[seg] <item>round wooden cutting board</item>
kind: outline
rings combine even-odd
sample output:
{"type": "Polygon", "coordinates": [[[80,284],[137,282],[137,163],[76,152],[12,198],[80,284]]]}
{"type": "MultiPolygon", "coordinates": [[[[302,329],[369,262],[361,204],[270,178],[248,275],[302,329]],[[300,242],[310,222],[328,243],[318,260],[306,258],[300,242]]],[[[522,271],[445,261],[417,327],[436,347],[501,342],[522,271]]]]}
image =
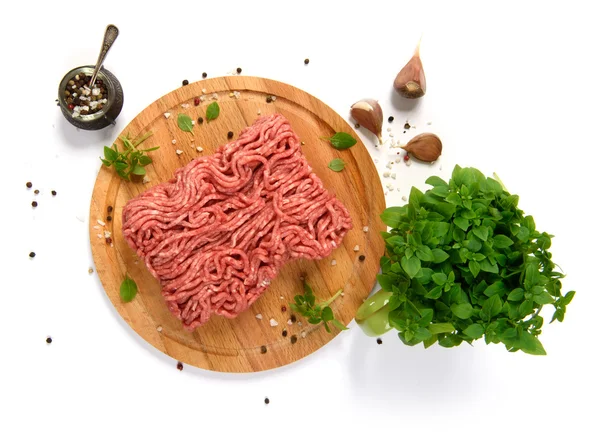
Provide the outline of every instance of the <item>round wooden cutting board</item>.
{"type": "MultiPolygon", "coordinates": [[[[384,251],[384,243],[378,232],[386,230],[379,217],[385,206],[384,196],[376,169],[366,149],[347,122],[321,101],[299,89],[276,81],[253,77],[232,76],[205,80],[182,87],[164,96],[143,110],[121,133],[134,138],[152,130],[153,136],[142,144],[141,148],[160,146],[160,150],[150,153],[154,162],[147,167],[149,183],[133,183],[121,180],[112,168],[101,167],[95,184],[90,209],[90,239],[97,272],[109,298],[124,320],[143,338],[159,350],[182,362],[209,370],[229,372],[249,372],[266,370],[289,364],[319,349],[340,332],[327,333],[324,327],[310,325],[298,314],[296,323],[288,324],[292,314],[289,305],[295,295],[303,293],[301,278],[304,274],[319,301],[327,299],[342,287],[344,295],[331,304],[335,317],[347,325],[352,320],[358,307],[371,291],[379,268],[379,260],[384,251]],[[176,169],[201,156],[212,154],[218,146],[228,141],[228,131],[234,132],[235,137],[261,115],[277,113],[285,115],[304,144],[302,149],[314,171],[349,209],[354,226],[331,256],[320,261],[298,261],[287,264],[260,299],[234,320],[214,315],[208,323],[192,332],[184,330],[180,321],[171,315],[162,299],[160,286],[126,243],[121,232],[122,210],[127,201],[152,186],[169,180],[176,169]],[[193,125],[193,133],[182,131],[177,124],[178,113],[186,113],[193,119],[204,117],[214,94],[219,98],[220,114],[216,120],[193,125]],[[337,132],[347,132],[359,141],[350,149],[339,151],[319,137],[330,137],[337,132]],[[123,303],[119,295],[120,285],[126,274],[136,281],[139,291],[133,302],[123,303]],[[328,162],[338,157],[347,162],[344,171],[335,172],[328,168],[328,162]],[[112,246],[105,241],[104,230],[112,233],[112,246]],[[206,100],[195,106],[194,98],[204,94],[206,100]],[[106,220],[109,206],[113,207],[111,222],[106,220]],[[271,317],[278,322],[277,327],[269,324],[271,317]],[[266,102],[269,95],[275,96],[274,101],[266,102]],[[105,227],[97,221],[107,222],[105,227]]],[[[123,149],[119,139],[116,144],[123,149]]]]}

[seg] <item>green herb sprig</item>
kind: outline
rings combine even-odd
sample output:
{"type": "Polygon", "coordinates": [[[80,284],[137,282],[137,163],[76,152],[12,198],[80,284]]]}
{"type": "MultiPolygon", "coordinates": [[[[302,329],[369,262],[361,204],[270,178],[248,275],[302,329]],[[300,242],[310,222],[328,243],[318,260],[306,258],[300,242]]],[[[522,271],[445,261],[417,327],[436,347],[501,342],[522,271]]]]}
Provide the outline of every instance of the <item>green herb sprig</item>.
{"type": "Polygon", "coordinates": [[[138,149],[138,146],[146,140],[153,134],[151,130],[136,141],[132,142],[128,135],[119,137],[125,149],[122,153],[118,149],[116,143],[110,147],[104,146],[104,158],[100,158],[103,164],[108,167],[114,166],[118,175],[125,180],[131,180],[131,175],[143,176],[147,173],[144,167],[152,163],[152,159],[145,154],[159,149],[159,147],[154,147],[147,149],[138,149]]]}
{"type": "Polygon", "coordinates": [[[508,193],[499,181],[486,177],[476,169],[456,166],[448,183],[437,176],[431,177],[425,182],[433,187],[424,193],[412,187],[408,204],[386,209],[380,218],[391,228],[391,232],[382,233],[386,243],[386,255],[381,260],[382,274],[377,276],[383,290],[393,293],[389,299],[389,324],[398,330],[400,339],[407,345],[423,344],[428,347],[437,342],[444,347],[452,347],[484,337],[486,343],[503,343],[510,352],[521,350],[527,354],[542,355],[547,354],[538,338],[544,321],[539,311],[547,304],[556,308],[552,320],[563,321],[567,306],[573,299],[575,292],[561,293],[562,272],[557,271],[550,252],[552,234],[537,231],[533,216],[527,216],[518,207],[519,196],[508,193]]]}
{"type": "Polygon", "coordinates": [[[295,303],[290,303],[291,309],[305,317],[306,317],[308,322],[315,325],[323,322],[325,328],[328,333],[332,333],[328,323],[332,324],[340,330],[347,330],[347,327],[335,318],[332,310],[329,306],[335,299],[341,295],[342,291],[340,288],[329,300],[316,304],[315,305],[316,299],[311,288],[308,283],[304,282],[304,295],[296,295],[294,298],[295,303]]]}

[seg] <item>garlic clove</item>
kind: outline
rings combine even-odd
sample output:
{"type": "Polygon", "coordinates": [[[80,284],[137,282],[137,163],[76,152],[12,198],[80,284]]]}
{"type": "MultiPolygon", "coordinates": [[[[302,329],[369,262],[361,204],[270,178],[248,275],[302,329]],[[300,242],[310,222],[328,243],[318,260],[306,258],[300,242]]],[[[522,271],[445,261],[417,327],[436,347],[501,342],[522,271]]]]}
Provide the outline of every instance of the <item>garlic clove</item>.
{"type": "Polygon", "coordinates": [[[397,75],[394,81],[394,87],[399,94],[404,97],[410,99],[414,99],[422,97],[426,91],[426,81],[423,66],[420,57],[420,40],[413,56],[397,75]]]}
{"type": "Polygon", "coordinates": [[[376,135],[382,144],[382,131],[383,115],[382,110],[378,102],[372,99],[362,99],[351,106],[351,115],[356,121],[359,124],[376,135]]]}
{"type": "Polygon", "coordinates": [[[424,162],[433,162],[438,159],[442,152],[442,143],[440,139],[437,135],[430,133],[423,133],[412,138],[405,146],[401,147],[415,158],[424,162]]]}

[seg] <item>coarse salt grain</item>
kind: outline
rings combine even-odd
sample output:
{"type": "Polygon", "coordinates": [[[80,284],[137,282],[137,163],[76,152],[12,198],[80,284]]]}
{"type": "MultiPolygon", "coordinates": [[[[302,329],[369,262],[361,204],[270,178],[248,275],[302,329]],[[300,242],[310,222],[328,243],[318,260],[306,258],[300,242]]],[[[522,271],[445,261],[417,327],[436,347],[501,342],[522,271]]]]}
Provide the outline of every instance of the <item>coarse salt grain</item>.
{"type": "Polygon", "coordinates": [[[177,155],[181,155],[183,152],[182,150],[178,149],[177,148],[176,153],[177,155]]]}
{"type": "Polygon", "coordinates": [[[194,121],[193,119],[191,122],[192,125],[195,125],[196,123],[195,119],[194,121]]]}
{"type": "Polygon", "coordinates": [[[303,322],[298,321],[297,324],[300,328],[303,324],[301,323],[303,322]]]}
{"type": "Polygon", "coordinates": [[[270,326],[273,327],[278,326],[278,322],[273,318],[272,317],[269,321],[270,326]]]}
{"type": "Polygon", "coordinates": [[[199,152],[202,152],[203,150],[203,148],[199,146],[197,148],[196,146],[196,150],[199,152]]]}
{"type": "Polygon", "coordinates": [[[290,326],[294,325],[293,324],[292,320],[290,319],[288,319],[287,324],[290,326]]]}
{"type": "Polygon", "coordinates": [[[356,252],[359,251],[359,245],[355,245],[356,246],[352,249],[356,252]]]}
{"type": "Polygon", "coordinates": [[[392,173],[391,176],[392,179],[396,179],[397,174],[396,173],[392,173]]]}
{"type": "Polygon", "coordinates": [[[214,93],[211,95],[211,99],[215,100],[219,99],[219,97],[217,93],[214,93]]]}
{"type": "Polygon", "coordinates": [[[106,238],[110,238],[111,236],[111,232],[109,231],[104,231],[104,237],[106,238]]]}
{"type": "Polygon", "coordinates": [[[385,171],[383,174],[383,177],[386,178],[390,177],[390,173],[389,171],[385,171]]]}
{"type": "Polygon", "coordinates": [[[177,140],[175,139],[173,139],[172,142],[172,144],[176,144],[177,140]]]}
{"type": "Polygon", "coordinates": [[[103,238],[102,234],[97,234],[97,237],[101,239],[103,238]]]}
{"type": "Polygon", "coordinates": [[[343,292],[342,291],[340,295],[343,297],[345,296],[345,293],[343,292]]]}
{"type": "Polygon", "coordinates": [[[282,296],[279,297],[281,298],[279,299],[284,300],[284,297],[282,296]]]}
{"type": "Polygon", "coordinates": [[[338,263],[337,262],[335,259],[331,261],[331,265],[334,266],[338,263]]]}
{"type": "Polygon", "coordinates": [[[89,267],[88,272],[90,274],[92,274],[94,271],[92,267],[89,267]]]}
{"type": "Polygon", "coordinates": [[[407,197],[406,196],[402,196],[402,198],[401,199],[406,202],[407,201],[407,197]]]}
{"type": "Polygon", "coordinates": [[[428,124],[426,125],[432,125],[432,122],[430,121],[426,123],[428,124]]]}
{"type": "Polygon", "coordinates": [[[402,160],[403,159],[399,157],[398,156],[395,160],[396,163],[400,163],[402,160]]]}
{"type": "Polygon", "coordinates": [[[100,226],[96,225],[94,225],[93,228],[97,230],[100,229],[100,226]]]}
{"type": "Polygon", "coordinates": [[[165,114],[164,112],[164,116],[167,120],[171,115],[171,113],[167,112],[165,114]]]}
{"type": "Polygon", "coordinates": [[[305,332],[304,330],[300,333],[302,338],[306,338],[306,330],[305,332]]]}
{"type": "Polygon", "coordinates": [[[151,182],[150,181],[150,180],[148,176],[144,176],[143,181],[142,179],[143,184],[151,182]]]}
{"type": "Polygon", "coordinates": [[[369,227],[368,226],[364,226],[363,228],[363,232],[365,232],[365,233],[369,231],[369,227]]]}
{"type": "Polygon", "coordinates": [[[104,226],[106,225],[103,221],[98,219],[97,222],[100,226],[104,226]]]}
{"type": "Polygon", "coordinates": [[[185,103],[181,105],[182,108],[187,109],[190,105],[186,103],[185,103]]]}
{"type": "Polygon", "coordinates": [[[100,89],[98,88],[94,88],[92,91],[92,95],[97,96],[100,94],[100,89]]]}
{"type": "Polygon", "coordinates": [[[387,132],[391,132],[392,130],[391,126],[390,128],[389,126],[387,129],[387,132]]]}
{"type": "Polygon", "coordinates": [[[256,317],[256,319],[262,320],[262,314],[258,313],[260,314],[258,314],[254,317],[256,317]]]}
{"type": "Polygon", "coordinates": [[[259,115],[261,114],[261,110],[259,108],[257,111],[258,116],[259,115]]]}
{"type": "Polygon", "coordinates": [[[374,160],[374,163],[378,163],[379,161],[379,159],[377,158],[372,159],[374,160]]]}
{"type": "Polygon", "coordinates": [[[200,101],[202,101],[202,102],[206,100],[206,96],[203,95],[199,97],[200,101]]]}
{"type": "Polygon", "coordinates": [[[240,99],[240,97],[241,95],[239,91],[234,91],[233,94],[236,99],[240,99]]]}
{"type": "Polygon", "coordinates": [[[206,94],[207,92],[208,91],[204,88],[201,90],[203,94],[206,94]]]}
{"type": "Polygon", "coordinates": [[[157,329],[158,332],[162,332],[162,326],[158,326],[157,329]]]}

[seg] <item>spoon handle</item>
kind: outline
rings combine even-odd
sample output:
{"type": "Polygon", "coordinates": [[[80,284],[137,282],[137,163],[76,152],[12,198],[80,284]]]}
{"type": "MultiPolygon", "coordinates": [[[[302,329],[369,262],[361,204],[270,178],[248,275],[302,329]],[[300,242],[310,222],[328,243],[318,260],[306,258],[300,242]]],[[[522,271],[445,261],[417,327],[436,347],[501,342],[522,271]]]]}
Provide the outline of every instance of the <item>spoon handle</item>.
{"type": "Polygon", "coordinates": [[[119,30],[115,25],[109,24],[106,28],[102,45],[89,85],[90,89],[94,85],[99,71],[110,49],[117,38],[119,34],[119,30]]]}

